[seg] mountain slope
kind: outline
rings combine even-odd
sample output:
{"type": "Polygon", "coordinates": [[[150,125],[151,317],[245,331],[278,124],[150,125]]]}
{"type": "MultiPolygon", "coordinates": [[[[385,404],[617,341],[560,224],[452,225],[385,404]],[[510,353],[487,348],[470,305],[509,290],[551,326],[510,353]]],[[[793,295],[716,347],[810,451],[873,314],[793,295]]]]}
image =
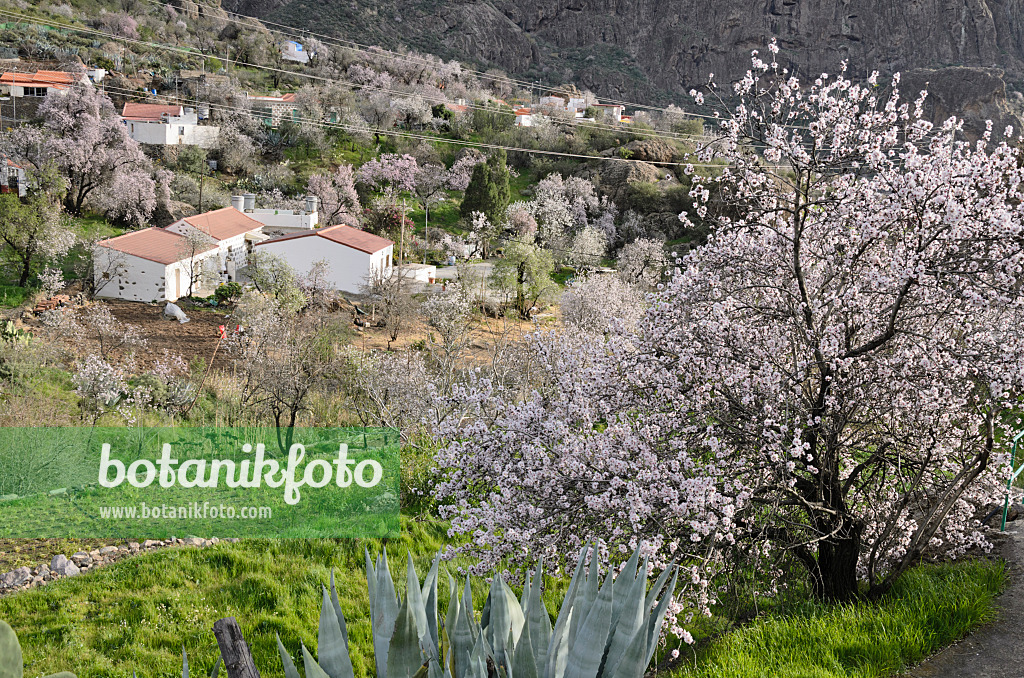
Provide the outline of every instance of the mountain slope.
{"type": "Polygon", "coordinates": [[[553,82],[571,80],[606,97],[665,99],[702,83],[712,71],[722,81],[734,79],[747,69],[751,49],[762,49],[772,36],[778,37],[783,65],[805,75],[836,68],[841,59],[849,59],[853,74],[873,67],[884,73],[955,65],[1005,69],[1007,81],[1015,85],[1024,77],[1024,0],[483,0],[225,0],[227,9],[385,47],[401,45],[502,68],[511,74],[553,82]]]}

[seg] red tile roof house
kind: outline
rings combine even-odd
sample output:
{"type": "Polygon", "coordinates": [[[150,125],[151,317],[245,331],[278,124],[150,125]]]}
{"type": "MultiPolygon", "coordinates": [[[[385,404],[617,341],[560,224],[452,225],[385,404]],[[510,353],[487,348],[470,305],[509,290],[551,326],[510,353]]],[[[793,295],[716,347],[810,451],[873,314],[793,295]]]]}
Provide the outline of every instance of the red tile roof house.
{"type": "Polygon", "coordinates": [[[78,74],[60,71],[53,71],[41,70],[34,73],[6,72],[0,74],[0,93],[15,97],[44,97],[52,90],[63,92],[70,88],[75,82],[89,83],[89,77],[84,73],[78,74]]]}
{"type": "Polygon", "coordinates": [[[189,294],[207,296],[221,282],[236,279],[236,271],[245,265],[251,243],[262,238],[263,225],[235,209],[229,207],[182,219],[166,228],[151,227],[98,242],[94,249],[96,296],[147,302],[174,301],[189,294]],[[205,242],[197,246],[186,235],[192,232],[202,232],[205,242]]]}
{"type": "Polygon", "coordinates": [[[327,261],[329,268],[328,281],[334,289],[351,293],[358,293],[369,278],[378,275],[390,276],[393,269],[393,242],[389,240],[346,225],[336,225],[304,232],[290,234],[261,241],[255,245],[255,252],[268,252],[280,257],[299,273],[308,272],[318,261],[327,261]]]}
{"type": "Polygon", "coordinates": [[[158,145],[193,145],[205,148],[213,148],[217,146],[220,127],[200,124],[196,110],[175,105],[129,102],[123,108],[122,116],[131,137],[140,143],[158,145]]]}
{"type": "Polygon", "coordinates": [[[0,193],[16,193],[20,197],[24,197],[27,193],[27,179],[25,167],[16,163],[2,153],[0,153],[0,193]]]}

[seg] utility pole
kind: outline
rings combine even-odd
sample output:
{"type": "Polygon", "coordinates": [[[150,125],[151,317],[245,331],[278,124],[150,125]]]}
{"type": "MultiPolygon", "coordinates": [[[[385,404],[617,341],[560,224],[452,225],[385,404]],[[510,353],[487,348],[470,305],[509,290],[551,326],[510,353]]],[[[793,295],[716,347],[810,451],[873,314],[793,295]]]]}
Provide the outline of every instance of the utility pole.
{"type": "Polygon", "coordinates": [[[399,257],[399,268],[401,269],[404,259],[404,237],[406,214],[406,199],[403,197],[403,209],[400,230],[399,257]]]}

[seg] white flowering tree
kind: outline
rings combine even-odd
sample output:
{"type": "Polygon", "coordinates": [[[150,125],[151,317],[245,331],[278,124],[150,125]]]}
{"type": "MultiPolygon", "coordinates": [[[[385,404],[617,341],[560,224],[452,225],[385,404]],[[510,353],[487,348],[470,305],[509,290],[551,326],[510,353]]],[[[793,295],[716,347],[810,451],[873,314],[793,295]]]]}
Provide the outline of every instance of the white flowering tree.
{"type": "Polygon", "coordinates": [[[561,308],[563,320],[573,330],[600,334],[612,331],[633,331],[643,312],[644,305],[641,292],[635,287],[612,275],[584,275],[571,282],[561,297],[561,308]]]}
{"type": "Polygon", "coordinates": [[[998,443],[1015,423],[1024,362],[1019,286],[1024,265],[1024,165],[1016,146],[985,138],[976,144],[962,141],[956,119],[935,128],[922,118],[923,96],[908,105],[893,88],[853,84],[843,72],[805,85],[755,54],[754,66],[734,92],[739,105],[720,122],[717,150],[730,165],[719,177],[695,180],[692,196],[703,214],[713,181],[729,203],[707,243],[685,256],[632,334],[588,342],[570,334],[537,343],[547,381],[521,400],[484,381],[466,393],[470,415],[443,431],[454,440],[437,458],[448,479],[438,486],[456,533],[475,535],[464,551],[477,551],[487,563],[551,552],[569,553],[591,538],[621,552],[640,542],[661,561],[673,557],[690,567],[690,604],[705,610],[713,597],[715,575],[734,559],[770,574],[781,558],[804,570],[812,592],[824,600],[849,600],[863,583],[871,595],[880,594],[927,551],[956,554],[985,541],[976,517],[979,508],[1001,502],[1005,465],[998,443]]]}

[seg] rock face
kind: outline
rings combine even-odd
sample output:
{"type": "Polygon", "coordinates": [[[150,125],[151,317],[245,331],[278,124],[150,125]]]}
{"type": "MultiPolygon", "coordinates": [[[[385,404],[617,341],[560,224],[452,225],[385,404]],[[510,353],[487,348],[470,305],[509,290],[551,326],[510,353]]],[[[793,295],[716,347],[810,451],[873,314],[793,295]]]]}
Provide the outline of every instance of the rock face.
{"type": "Polygon", "coordinates": [[[884,0],[454,0],[334,0],[325,4],[314,0],[224,0],[224,8],[284,21],[290,24],[394,48],[402,44],[451,58],[474,59],[516,74],[552,81],[573,81],[607,97],[637,98],[682,93],[704,82],[711,72],[722,82],[736,79],[748,68],[751,49],[763,49],[772,36],[779,38],[781,64],[802,75],[835,70],[841,60],[848,58],[853,75],[874,68],[883,73],[953,65],[1003,68],[1014,83],[1024,75],[1024,0],[917,0],[906,2],[884,0]]]}

